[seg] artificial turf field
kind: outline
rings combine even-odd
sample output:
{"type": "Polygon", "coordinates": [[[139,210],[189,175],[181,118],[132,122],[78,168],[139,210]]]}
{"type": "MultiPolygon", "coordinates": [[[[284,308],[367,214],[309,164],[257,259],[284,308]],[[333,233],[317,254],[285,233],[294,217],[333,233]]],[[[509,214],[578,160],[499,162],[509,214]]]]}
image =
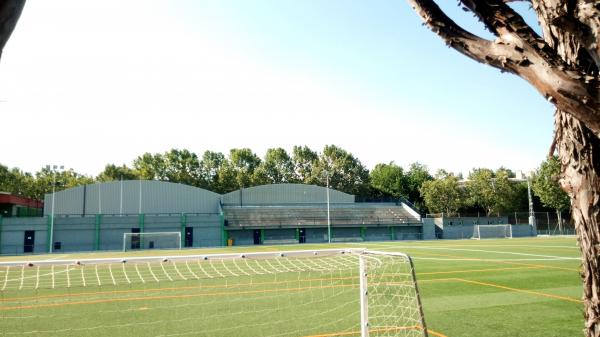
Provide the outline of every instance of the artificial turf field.
{"type": "MultiPolygon", "coordinates": [[[[203,269],[177,262],[135,267],[130,264],[102,265],[98,268],[73,266],[49,267],[0,267],[0,336],[332,336],[358,336],[358,277],[355,269],[333,271],[325,277],[309,272],[285,272],[295,269],[292,265],[261,266],[222,264],[203,269]],[[263,272],[271,267],[282,271],[275,279],[263,272]]],[[[77,259],[127,256],[225,253],[240,252],[361,247],[383,251],[405,252],[413,256],[427,323],[431,336],[465,337],[469,336],[504,337],[527,336],[562,337],[582,335],[583,322],[579,270],[579,250],[573,237],[469,240],[408,241],[314,245],[259,246],[173,251],[111,252],[88,254],[64,254],[27,256],[31,260],[58,259],[77,259]]],[[[400,331],[384,330],[371,335],[394,336],[400,331]]],[[[25,260],[23,256],[1,257],[0,261],[25,260]]],[[[395,315],[394,308],[390,308],[390,316],[395,315]]]]}

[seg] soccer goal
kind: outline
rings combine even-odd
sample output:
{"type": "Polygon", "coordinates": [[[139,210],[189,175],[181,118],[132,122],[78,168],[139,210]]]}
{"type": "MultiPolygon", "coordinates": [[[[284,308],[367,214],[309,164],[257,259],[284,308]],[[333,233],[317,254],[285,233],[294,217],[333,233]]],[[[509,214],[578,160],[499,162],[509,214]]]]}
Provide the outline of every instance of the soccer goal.
{"type": "Polygon", "coordinates": [[[211,336],[269,337],[282,336],[363,336],[418,337],[428,336],[411,257],[404,254],[363,250],[330,249],[326,250],[183,256],[143,257],[70,261],[13,262],[0,264],[0,308],[5,314],[0,319],[3,333],[14,335],[44,332],[44,336],[69,335],[102,336],[211,336]]]}
{"type": "Polygon", "coordinates": [[[181,249],[181,232],[146,232],[142,233],[123,233],[123,251],[151,249],[181,249]]]}
{"type": "Polygon", "coordinates": [[[512,238],[512,226],[509,224],[505,224],[501,225],[474,225],[473,239],[501,238],[512,238]]]}

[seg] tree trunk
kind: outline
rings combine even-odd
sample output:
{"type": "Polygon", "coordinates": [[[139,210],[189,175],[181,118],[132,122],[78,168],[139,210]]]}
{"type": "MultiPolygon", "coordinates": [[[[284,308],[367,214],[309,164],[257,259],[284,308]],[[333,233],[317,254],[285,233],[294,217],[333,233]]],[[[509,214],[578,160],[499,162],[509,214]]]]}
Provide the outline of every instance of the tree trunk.
{"type": "Polygon", "coordinates": [[[567,113],[557,110],[555,118],[557,148],[563,169],[561,180],[562,186],[571,198],[572,214],[582,255],[582,266],[581,275],[583,279],[584,291],[584,314],[586,322],[586,337],[600,337],[600,232],[599,223],[600,209],[599,205],[600,197],[600,139],[589,130],[579,121],[567,113]]]}

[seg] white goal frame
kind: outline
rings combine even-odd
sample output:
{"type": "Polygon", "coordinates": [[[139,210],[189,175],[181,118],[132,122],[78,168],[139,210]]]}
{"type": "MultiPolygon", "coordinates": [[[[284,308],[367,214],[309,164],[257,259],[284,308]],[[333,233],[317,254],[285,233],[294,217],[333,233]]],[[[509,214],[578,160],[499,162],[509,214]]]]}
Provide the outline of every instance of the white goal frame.
{"type": "Polygon", "coordinates": [[[472,238],[477,240],[481,240],[481,228],[490,227],[498,228],[500,227],[504,227],[504,231],[505,235],[504,237],[486,237],[491,239],[496,238],[512,238],[513,236],[512,229],[512,225],[510,224],[506,224],[494,225],[488,224],[490,225],[474,225],[474,229],[472,238]]]}
{"type": "MultiPolygon", "coordinates": [[[[375,251],[362,248],[354,249],[328,249],[293,251],[280,251],[218,254],[182,255],[129,256],[72,260],[64,260],[12,261],[0,262],[0,268],[6,268],[6,277],[7,281],[9,268],[17,268],[21,268],[21,280],[11,280],[10,286],[15,287],[19,282],[22,286],[25,276],[24,269],[29,268],[37,268],[38,272],[37,277],[43,276],[47,273],[39,273],[39,268],[64,271],[66,278],[79,272],[76,268],[96,268],[96,276],[98,265],[108,265],[114,287],[132,283],[129,279],[113,278],[111,268],[115,271],[128,265],[137,265],[173,263],[179,263],[181,268],[189,268],[188,261],[202,261],[209,264],[213,260],[217,263],[232,263],[227,261],[237,260],[246,262],[254,260],[311,257],[357,256],[358,265],[352,265],[358,272],[358,285],[357,302],[360,306],[360,317],[356,317],[357,323],[360,318],[360,337],[367,337],[387,331],[393,333],[394,329],[402,330],[414,330],[414,335],[429,337],[427,327],[425,322],[420,292],[417,284],[414,264],[410,256],[403,253],[375,251]],[[402,326],[398,329],[398,326],[376,326],[376,319],[377,311],[381,311],[382,305],[377,302],[377,287],[397,286],[410,288],[412,298],[410,308],[414,314],[411,326],[402,326]],[[379,266],[387,266],[386,261],[394,260],[402,266],[402,272],[395,269],[381,270],[379,266]],[[370,305],[375,312],[373,317],[369,318],[369,309],[370,305]],[[390,273],[403,278],[402,280],[394,279],[390,273]],[[371,295],[372,303],[368,302],[371,295]]],[[[397,295],[392,292],[389,296],[390,303],[395,303],[399,304],[397,295]]],[[[147,233],[124,233],[124,240],[133,234],[142,235],[147,233]]],[[[222,273],[234,273],[226,268],[222,273]]],[[[87,286],[97,286],[90,280],[87,286]]],[[[54,289],[54,275],[52,278],[52,289],[54,289]]],[[[158,232],[174,234],[180,232],[158,232]]],[[[310,263],[301,265],[310,267],[310,263]]],[[[179,272],[176,265],[173,270],[179,272]]],[[[263,269],[267,274],[271,270],[263,269]]],[[[394,316],[393,307],[390,315],[394,316]]],[[[278,266],[279,261],[272,264],[278,266]]],[[[224,278],[229,275],[219,275],[224,278]]],[[[396,265],[393,261],[390,265],[396,265]]]]}
{"type": "MultiPolygon", "coordinates": [[[[181,249],[181,232],[149,232],[133,233],[129,233],[125,232],[127,233],[123,233],[123,241],[122,250],[123,252],[127,251],[127,244],[128,242],[127,238],[130,237],[139,236],[141,241],[142,239],[143,241],[144,236],[153,236],[168,235],[172,235],[177,237],[177,247],[169,248],[167,249],[181,249]]],[[[144,248],[140,248],[140,250],[147,250],[144,248]]]]}
{"type": "Polygon", "coordinates": [[[416,275],[413,261],[409,255],[402,253],[365,250],[360,251],[359,258],[360,295],[361,317],[361,337],[369,337],[369,330],[370,326],[368,317],[368,299],[369,295],[368,288],[368,278],[369,272],[366,261],[366,257],[370,255],[375,255],[397,257],[405,259],[410,267],[412,281],[415,289],[417,307],[420,317],[420,322],[423,335],[425,337],[429,336],[424,316],[420,293],[416,280],[416,275]]]}

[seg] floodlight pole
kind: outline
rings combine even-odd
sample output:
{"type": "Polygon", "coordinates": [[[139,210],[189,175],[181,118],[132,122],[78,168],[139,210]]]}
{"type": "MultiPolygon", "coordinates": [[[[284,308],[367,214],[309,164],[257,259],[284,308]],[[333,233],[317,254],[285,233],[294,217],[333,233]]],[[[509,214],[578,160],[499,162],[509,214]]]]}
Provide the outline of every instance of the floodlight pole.
{"type": "Polygon", "coordinates": [[[531,190],[531,174],[530,172],[527,176],[528,197],[529,209],[529,219],[528,223],[532,226],[533,230],[537,232],[535,215],[533,206],[533,202],[531,190]]]}
{"type": "MultiPolygon", "coordinates": [[[[55,201],[55,197],[56,175],[58,169],[59,169],[57,165],[52,165],[54,166],[47,165],[47,168],[52,170],[53,175],[52,192],[52,203],[51,210],[50,229],[48,233],[49,237],[48,244],[49,242],[48,251],[50,253],[54,252],[53,251],[53,241],[54,223],[55,201]]],[[[64,166],[60,166],[60,170],[64,170],[64,166]]]]}
{"type": "Polygon", "coordinates": [[[329,174],[327,171],[326,180],[326,188],[327,208],[327,215],[328,235],[328,243],[331,243],[331,230],[330,211],[330,204],[329,185],[329,174]]]}

